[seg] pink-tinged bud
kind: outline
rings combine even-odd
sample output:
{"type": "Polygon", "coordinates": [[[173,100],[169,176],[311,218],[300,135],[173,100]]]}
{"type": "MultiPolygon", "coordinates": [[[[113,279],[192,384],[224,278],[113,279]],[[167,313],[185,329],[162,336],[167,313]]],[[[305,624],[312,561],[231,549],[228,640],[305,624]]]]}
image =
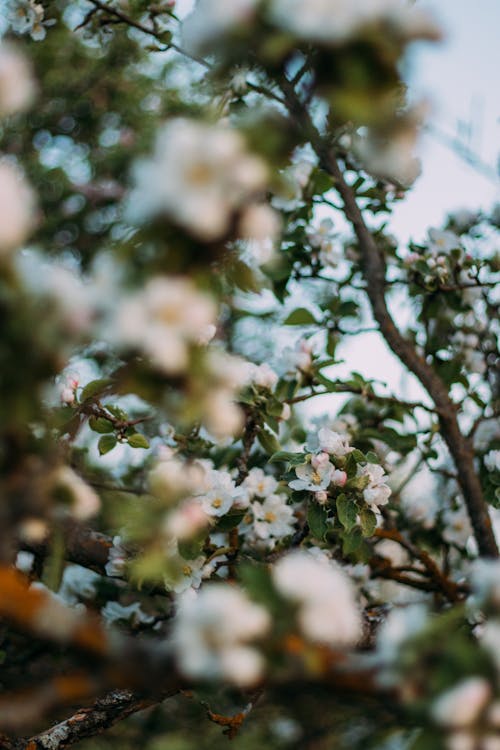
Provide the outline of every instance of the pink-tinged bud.
{"type": "Polygon", "coordinates": [[[331,482],[337,486],[342,487],[346,484],[347,480],[347,475],[345,471],[339,470],[335,470],[332,475],[331,482]]]}
{"type": "Polygon", "coordinates": [[[285,403],[284,405],[283,403],[282,413],[281,411],[280,419],[286,421],[291,418],[291,408],[289,404],[285,403]]]}
{"type": "Polygon", "coordinates": [[[183,540],[187,540],[193,537],[210,524],[210,519],[204,511],[200,503],[195,500],[189,500],[170,515],[167,520],[166,529],[178,539],[183,540]]]}
{"type": "Polygon", "coordinates": [[[329,454],[325,452],[320,453],[312,456],[311,460],[311,464],[315,470],[324,467],[329,462],[330,458],[329,454]]]}
{"type": "Polygon", "coordinates": [[[325,505],[327,503],[328,499],[328,493],[323,490],[316,493],[315,494],[315,499],[317,503],[321,505],[325,505]]]}
{"type": "Polygon", "coordinates": [[[404,261],[406,265],[411,265],[415,263],[419,260],[421,259],[421,257],[418,253],[412,252],[407,255],[404,261]]]}
{"type": "Polygon", "coordinates": [[[66,387],[62,389],[60,396],[61,402],[68,405],[73,404],[75,400],[75,396],[74,389],[68,388],[70,387],[66,387]]]}

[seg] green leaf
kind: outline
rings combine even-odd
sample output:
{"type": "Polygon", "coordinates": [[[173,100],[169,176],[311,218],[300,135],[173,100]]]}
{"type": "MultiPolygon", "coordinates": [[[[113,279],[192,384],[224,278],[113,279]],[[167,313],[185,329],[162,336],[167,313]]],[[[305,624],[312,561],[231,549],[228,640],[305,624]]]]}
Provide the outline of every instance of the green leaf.
{"type": "Polygon", "coordinates": [[[127,438],[127,442],[132,448],[136,448],[149,449],[150,445],[148,440],[143,434],[135,432],[127,438]]]}
{"type": "Polygon", "coordinates": [[[319,540],[324,540],[328,529],[327,509],[315,502],[311,502],[309,505],[307,515],[307,520],[312,536],[319,540]]]}
{"type": "Polygon", "coordinates": [[[268,463],[272,463],[285,462],[295,466],[305,463],[305,458],[304,454],[300,453],[296,453],[284,451],[278,451],[272,455],[268,460],[268,463]]]}
{"type": "Polygon", "coordinates": [[[317,325],[317,322],[313,315],[310,311],[305,308],[297,308],[287,317],[283,323],[285,325],[310,325],[314,324],[317,325]]]}
{"type": "Polygon", "coordinates": [[[364,537],[371,537],[376,529],[377,523],[377,519],[375,513],[367,507],[363,507],[359,514],[361,529],[364,537]]]}
{"type": "Polygon", "coordinates": [[[112,450],[115,446],[117,442],[117,437],[113,434],[104,435],[99,439],[98,446],[99,453],[101,456],[106,454],[112,450]]]}
{"type": "Polygon", "coordinates": [[[112,422],[106,418],[100,417],[89,417],[89,427],[95,432],[102,434],[113,432],[114,428],[112,422]]]}
{"type": "Polygon", "coordinates": [[[108,378],[106,379],[97,379],[89,382],[83,389],[80,397],[81,403],[88,399],[100,395],[111,385],[113,381],[108,378]]]}
{"type": "Polygon", "coordinates": [[[351,555],[358,551],[363,541],[361,530],[357,527],[350,532],[345,534],[343,538],[343,554],[347,555],[351,555]]]}
{"type": "Polygon", "coordinates": [[[226,532],[231,530],[235,528],[240,524],[244,517],[246,513],[245,509],[236,509],[230,511],[226,514],[218,519],[215,530],[221,532],[226,532]]]}
{"type": "Polygon", "coordinates": [[[338,518],[345,530],[349,532],[356,524],[357,513],[358,513],[356,505],[352,500],[347,498],[345,494],[340,494],[336,501],[336,506],[338,518]]]}
{"type": "Polygon", "coordinates": [[[276,454],[280,447],[279,443],[276,438],[273,434],[266,430],[260,430],[257,435],[258,441],[264,450],[269,454],[276,454]]]}
{"type": "Polygon", "coordinates": [[[350,454],[358,464],[360,462],[365,462],[365,456],[360,450],[356,449],[354,449],[354,450],[350,452],[350,454]]]}

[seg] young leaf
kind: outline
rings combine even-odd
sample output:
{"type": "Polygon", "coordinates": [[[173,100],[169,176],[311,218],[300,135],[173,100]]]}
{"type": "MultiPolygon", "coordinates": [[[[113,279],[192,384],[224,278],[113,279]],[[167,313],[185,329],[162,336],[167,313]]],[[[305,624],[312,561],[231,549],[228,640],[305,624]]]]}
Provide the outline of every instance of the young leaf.
{"type": "Polygon", "coordinates": [[[354,502],[347,498],[345,494],[340,494],[336,501],[336,506],[338,518],[345,530],[349,532],[356,524],[357,512],[357,508],[354,502]]]}
{"type": "Polygon", "coordinates": [[[148,440],[143,434],[135,432],[127,438],[128,444],[133,448],[140,448],[147,449],[150,445],[148,440]]]}
{"type": "Polygon", "coordinates": [[[376,529],[377,523],[377,519],[375,513],[369,508],[365,507],[359,513],[361,529],[364,537],[371,537],[376,529]]]}
{"type": "Polygon", "coordinates": [[[311,502],[309,505],[307,515],[307,520],[312,536],[319,540],[324,540],[328,528],[327,511],[325,507],[315,502],[311,502]]]}
{"type": "Polygon", "coordinates": [[[98,446],[99,453],[101,456],[106,454],[112,450],[115,446],[117,442],[117,437],[113,434],[106,434],[99,439],[98,446]]]}
{"type": "Polygon", "coordinates": [[[298,308],[293,311],[290,314],[285,320],[283,324],[286,325],[308,325],[317,324],[316,320],[311,312],[305,308],[298,308]]]}

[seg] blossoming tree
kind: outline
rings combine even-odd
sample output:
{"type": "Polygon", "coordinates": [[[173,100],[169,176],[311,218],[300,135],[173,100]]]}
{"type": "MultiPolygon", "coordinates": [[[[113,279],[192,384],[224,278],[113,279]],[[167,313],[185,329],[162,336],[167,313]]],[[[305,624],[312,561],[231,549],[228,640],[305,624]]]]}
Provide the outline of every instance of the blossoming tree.
{"type": "Polygon", "coordinates": [[[409,105],[400,69],[410,44],[438,40],[441,30],[417,4],[394,0],[199,0],[187,14],[170,0],[46,0],[8,0],[0,57],[0,459],[1,513],[0,536],[0,748],[67,748],[116,724],[116,746],[193,747],[218,747],[224,732],[243,748],[397,747],[499,750],[500,746],[500,566],[494,524],[500,504],[496,280],[500,269],[498,246],[499,211],[454,214],[423,243],[401,247],[390,233],[391,212],[419,175],[414,150],[424,107],[409,105]],[[347,371],[349,353],[366,330],[378,332],[412,382],[412,401],[369,376],[347,371]]]}

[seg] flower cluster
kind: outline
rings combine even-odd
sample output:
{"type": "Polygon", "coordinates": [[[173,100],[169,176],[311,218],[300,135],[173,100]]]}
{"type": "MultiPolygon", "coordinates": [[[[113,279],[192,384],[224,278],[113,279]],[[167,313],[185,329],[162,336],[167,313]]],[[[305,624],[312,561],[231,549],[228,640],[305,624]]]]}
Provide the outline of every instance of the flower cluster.
{"type": "Polygon", "coordinates": [[[246,493],[246,511],[241,530],[244,536],[246,545],[257,548],[262,546],[269,549],[273,549],[277,542],[293,534],[295,523],[294,509],[288,504],[288,499],[286,494],[278,492],[278,483],[273,476],[265,474],[262,469],[252,468],[241,486],[246,493]]]}
{"type": "MultiPolygon", "coordinates": [[[[235,215],[244,207],[253,212],[261,194],[266,190],[268,178],[268,168],[260,158],[248,152],[243,138],[239,132],[227,126],[203,124],[194,120],[178,118],[166,123],[158,133],[153,157],[137,163],[135,173],[136,187],[130,198],[130,215],[144,221],[151,216],[165,214],[174,222],[199,239],[209,242],[221,239],[230,231],[235,215]]],[[[248,226],[251,219],[243,214],[241,218],[244,232],[248,237],[248,226]]]]}
{"type": "Polygon", "coordinates": [[[13,31],[19,34],[29,34],[33,40],[40,41],[44,39],[46,35],[46,27],[52,25],[53,21],[45,20],[45,11],[43,4],[35,2],[37,0],[8,0],[8,14],[7,16],[13,31]]]}
{"type": "Polygon", "coordinates": [[[272,572],[273,581],[280,594],[298,605],[298,622],[303,635],[312,641],[335,646],[353,646],[358,641],[361,634],[361,620],[353,589],[348,578],[342,570],[331,563],[324,555],[316,556],[306,551],[296,551],[283,556],[274,566],[272,572]]]}
{"type": "Polygon", "coordinates": [[[234,684],[244,687],[255,684],[262,677],[264,665],[262,657],[255,647],[251,646],[250,642],[265,635],[270,625],[270,617],[266,610],[250,601],[244,592],[235,587],[222,584],[211,584],[202,589],[199,594],[188,594],[181,598],[178,613],[174,623],[173,638],[180,669],[188,677],[207,680],[225,679],[234,684]]]}
{"type": "Polygon", "coordinates": [[[118,307],[111,325],[111,339],[121,346],[142,351],[158,369],[169,375],[175,375],[185,371],[189,364],[191,348],[206,340],[208,331],[215,330],[216,307],[214,301],[206,294],[199,291],[190,279],[163,276],[150,279],[142,290],[125,298],[118,307]]]}

